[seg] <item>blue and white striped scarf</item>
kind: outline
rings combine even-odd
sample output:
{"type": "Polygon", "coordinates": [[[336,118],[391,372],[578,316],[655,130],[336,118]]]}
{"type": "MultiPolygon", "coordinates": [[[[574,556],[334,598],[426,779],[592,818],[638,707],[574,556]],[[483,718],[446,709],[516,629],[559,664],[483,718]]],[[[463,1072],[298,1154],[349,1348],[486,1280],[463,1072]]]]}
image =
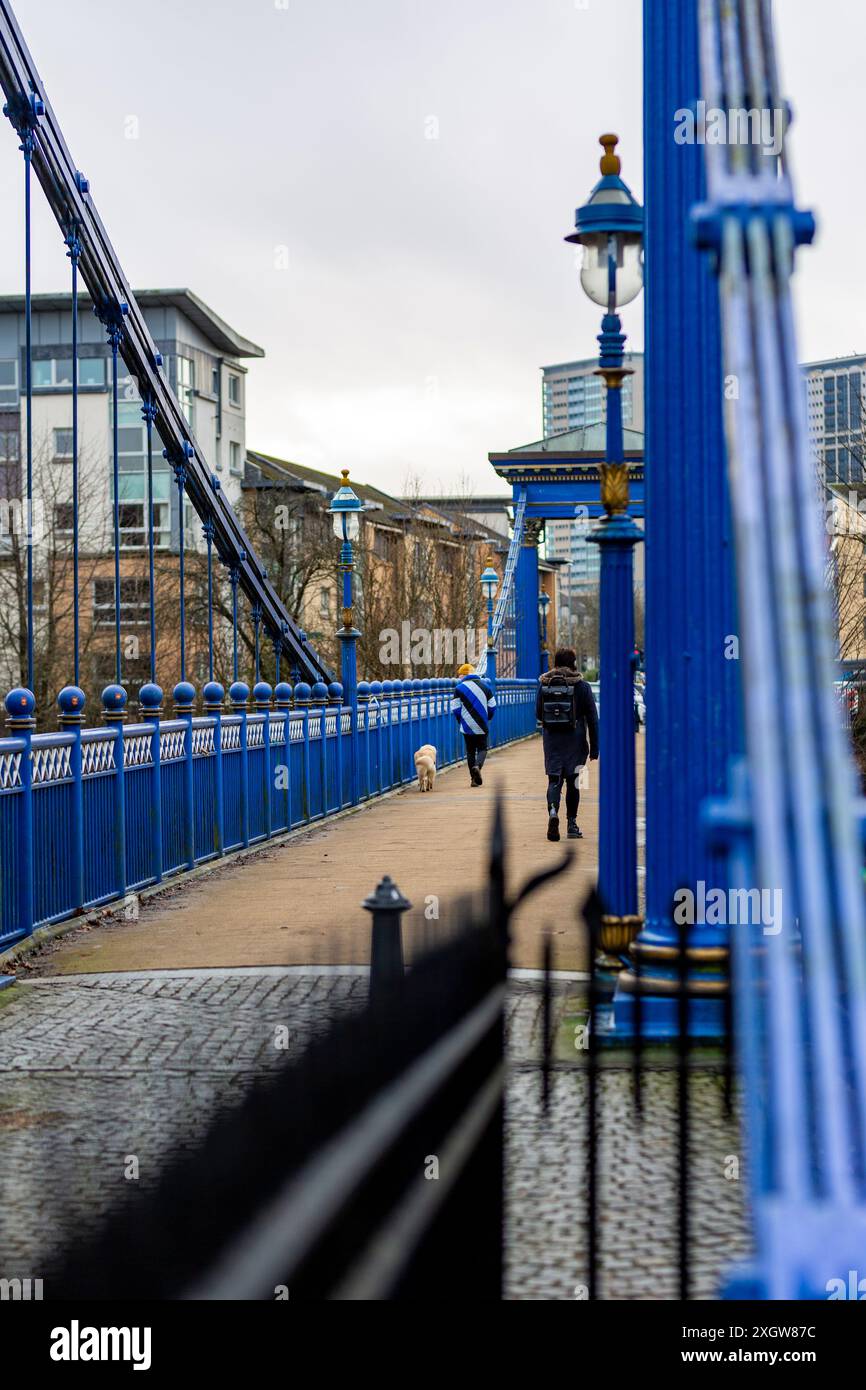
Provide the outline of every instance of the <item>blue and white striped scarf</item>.
{"type": "Polygon", "coordinates": [[[483,736],[488,733],[489,723],[494,714],[496,706],[491,686],[485,679],[474,673],[463,678],[455,688],[451,705],[451,711],[457,719],[463,733],[483,736]]]}

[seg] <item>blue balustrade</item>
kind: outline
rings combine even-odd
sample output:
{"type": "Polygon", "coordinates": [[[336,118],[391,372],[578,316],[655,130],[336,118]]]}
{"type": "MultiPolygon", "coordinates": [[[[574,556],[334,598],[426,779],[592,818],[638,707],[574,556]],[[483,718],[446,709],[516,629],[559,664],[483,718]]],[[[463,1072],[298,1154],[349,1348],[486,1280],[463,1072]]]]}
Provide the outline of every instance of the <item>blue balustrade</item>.
{"type": "MultiPolygon", "coordinates": [[[[224,688],[209,681],[202,692],[204,714],[193,714],[194,688],[186,681],[175,686],[173,718],[162,718],[162,689],[152,682],[140,688],[137,722],[128,720],[126,691],[113,684],[102,693],[104,727],[83,729],[84,692],[67,686],[58,697],[61,727],[54,733],[34,733],[34,696],[21,688],[6,697],[7,737],[0,739],[0,948],[6,948],[42,926],[115,900],[199,864],[332,815],[355,804],[353,777],[357,777],[357,800],[365,802],[415,779],[414,752],[425,741],[436,746],[440,768],[461,759],[464,749],[450,708],[452,681],[359,683],[357,710],[342,702],[342,687],[306,684],[270,686],[261,681],[252,692],[253,710],[248,710],[249,688],[239,680],[230,689],[231,712],[223,712],[224,688]]],[[[503,744],[535,733],[535,682],[503,679],[497,682],[498,743],[503,744]]]]}

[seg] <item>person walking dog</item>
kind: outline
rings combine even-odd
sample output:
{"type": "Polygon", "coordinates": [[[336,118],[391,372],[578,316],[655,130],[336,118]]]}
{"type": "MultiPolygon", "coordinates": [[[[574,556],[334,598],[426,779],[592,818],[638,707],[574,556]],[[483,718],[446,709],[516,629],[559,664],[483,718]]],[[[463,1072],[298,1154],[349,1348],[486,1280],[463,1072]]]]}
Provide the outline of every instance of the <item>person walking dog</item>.
{"type": "Polygon", "coordinates": [[[576,819],[579,803],[578,775],[588,759],[595,760],[598,756],[598,714],[592,690],[576,669],[576,655],[573,649],[563,648],[556,651],[553,667],[541,676],[536,701],[536,716],[541,724],[545,769],[548,778],[547,795],[548,818],[547,839],[553,841],[560,840],[559,811],[563,782],[566,787],[567,838],[583,838],[576,819]]]}
{"type": "Polygon", "coordinates": [[[485,678],[477,674],[469,663],[465,663],[458,668],[457,675],[460,679],[454,690],[450,709],[457,720],[464,738],[471,786],[482,786],[481,769],[487,756],[489,725],[494,715],[496,706],[491,685],[485,678]]]}

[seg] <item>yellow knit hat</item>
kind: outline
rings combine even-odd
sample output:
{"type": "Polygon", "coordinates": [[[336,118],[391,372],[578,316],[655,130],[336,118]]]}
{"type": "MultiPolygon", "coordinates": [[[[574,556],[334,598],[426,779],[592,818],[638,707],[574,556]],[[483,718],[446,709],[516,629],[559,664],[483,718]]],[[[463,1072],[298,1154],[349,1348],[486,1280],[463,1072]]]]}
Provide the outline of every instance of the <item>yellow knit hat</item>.
{"type": "Polygon", "coordinates": [[[468,663],[464,663],[457,669],[457,675],[460,677],[473,673],[474,669],[472,665],[468,663]]]}

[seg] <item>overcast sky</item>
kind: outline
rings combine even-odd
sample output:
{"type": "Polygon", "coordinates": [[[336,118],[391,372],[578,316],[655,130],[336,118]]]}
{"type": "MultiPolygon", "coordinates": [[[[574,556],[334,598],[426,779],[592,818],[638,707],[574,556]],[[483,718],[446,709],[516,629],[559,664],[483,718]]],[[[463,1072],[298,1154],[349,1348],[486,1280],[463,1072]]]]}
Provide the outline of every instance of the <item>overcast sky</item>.
{"type": "MultiPolygon", "coordinates": [[[[111,0],[18,0],[15,11],[71,147],[133,287],[190,287],[242,333],[265,347],[267,357],[249,364],[248,445],[331,472],[348,465],[358,478],[398,492],[409,474],[420,475],[428,489],[496,486],[486,454],[541,436],[540,366],[594,353],[598,314],[580,292],[573,249],[561,241],[597,176],[598,134],[611,128],[620,135],[624,178],[641,197],[641,0],[182,0],[120,6],[111,0]]],[[[861,248],[866,215],[859,105],[866,51],[866,6],[857,0],[777,0],[783,76],[798,119],[791,137],[800,202],[819,213],[819,245],[799,254],[800,353],[804,360],[865,350],[866,265],[861,248]]],[[[0,140],[4,216],[0,221],[1,290],[20,291],[20,155],[10,126],[0,140]]],[[[66,288],[69,273],[59,236],[39,195],[35,202],[35,290],[66,288]]],[[[642,299],[623,311],[631,347],[642,347],[642,299]]]]}

